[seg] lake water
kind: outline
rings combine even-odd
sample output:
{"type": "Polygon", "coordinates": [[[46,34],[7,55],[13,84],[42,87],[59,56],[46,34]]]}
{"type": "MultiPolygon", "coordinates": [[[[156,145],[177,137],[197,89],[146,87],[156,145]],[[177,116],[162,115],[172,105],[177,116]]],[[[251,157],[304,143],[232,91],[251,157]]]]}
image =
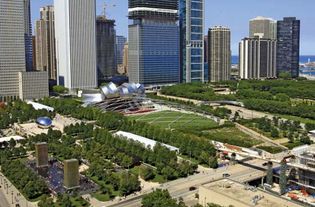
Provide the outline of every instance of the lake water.
{"type": "MultiPolygon", "coordinates": [[[[300,56],[300,63],[301,63],[303,64],[308,62],[309,59],[311,62],[315,62],[315,57],[314,55],[312,56],[300,56]]],[[[238,64],[239,60],[239,56],[232,56],[232,64],[238,64]]]]}

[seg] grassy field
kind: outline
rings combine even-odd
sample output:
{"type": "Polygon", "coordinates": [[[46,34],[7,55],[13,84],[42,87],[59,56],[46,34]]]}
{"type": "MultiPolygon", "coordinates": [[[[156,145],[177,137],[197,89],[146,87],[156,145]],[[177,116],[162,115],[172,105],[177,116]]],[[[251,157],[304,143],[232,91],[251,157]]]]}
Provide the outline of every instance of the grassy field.
{"type": "Polygon", "coordinates": [[[282,115],[276,114],[276,116],[286,119],[294,121],[298,121],[302,123],[307,124],[305,123],[315,124],[315,120],[304,118],[303,118],[296,116],[286,115],[282,115]]]}
{"type": "Polygon", "coordinates": [[[236,128],[234,127],[228,127],[220,129],[215,129],[208,131],[205,134],[204,132],[204,136],[211,140],[217,141],[234,145],[242,147],[251,147],[259,144],[262,143],[262,142],[252,138],[248,135],[242,132],[236,128]]]}
{"type": "Polygon", "coordinates": [[[138,116],[131,116],[128,118],[138,121],[146,122],[152,124],[157,125],[163,128],[172,129],[185,129],[189,127],[190,128],[196,130],[205,130],[217,127],[218,125],[217,123],[210,119],[196,115],[192,114],[188,114],[179,112],[171,111],[162,111],[160,112],[152,113],[144,115],[138,116]]]}

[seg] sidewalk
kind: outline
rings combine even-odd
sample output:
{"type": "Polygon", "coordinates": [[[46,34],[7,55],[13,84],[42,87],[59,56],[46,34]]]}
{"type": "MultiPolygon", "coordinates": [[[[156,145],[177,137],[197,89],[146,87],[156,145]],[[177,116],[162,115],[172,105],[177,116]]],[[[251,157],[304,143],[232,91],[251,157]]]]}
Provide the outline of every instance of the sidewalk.
{"type": "Polygon", "coordinates": [[[251,129],[245,126],[238,123],[235,123],[235,125],[238,129],[247,134],[258,140],[259,140],[269,143],[273,145],[281,148],[285,150],[289,149],[288,148],[280,144],[276,141],[269,138],[251,129]]]}
{"type": "Polygon", "coordinates": [[[5,205],[7,205],[3,207],[16,207],[16,203],[20,205],[20,207],[37,207],[37,202],[30,202],[25,199],[25,198],[11,182],[0,172],[0,186],[1,184],[0,193],[0,198],[2,198],[1,195],[2,195],[4,199],[1,199],[0,205],[4,205],[4,204],[2,203],[6,203],[5,205]],[[5,199],[7,201],[2,201],[5,199]]]}

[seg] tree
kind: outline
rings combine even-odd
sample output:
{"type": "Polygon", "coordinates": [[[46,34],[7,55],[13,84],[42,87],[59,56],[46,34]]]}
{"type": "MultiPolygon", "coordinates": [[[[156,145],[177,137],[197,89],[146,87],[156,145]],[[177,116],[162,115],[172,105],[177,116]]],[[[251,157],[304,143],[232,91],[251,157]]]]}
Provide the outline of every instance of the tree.
{"type": "Polygon", "coordinates": [[[45,196],[42,197],[38,204],[38,207],[49,207],[47,206],[51,207],[54,207],[55,205],[52,198],[49,197],[45,195],[45,196]]]}
{"type": "Polygon", "coordinates": [[[55,85],[57,86],[53,86],[53,90],[55,93],[64,94],[68,92],[69,91],[66,87],[59,85],[55,85]]]}
{"type": "Polygon", "coordinates": [[[285,160],[282,160],[280,164],[280,174],[279,183],[280,191],[280,195],[282,195],[286,193],[287,181],[286,171],[287,169],[287,165],[285,160]]]}
{"type": "Polygon", "coordinates": [[[267,184],[271,185],[272,187],[273,183],[273,167],[272,169],[273,164],[272,162],[268,162],[267,165],[268,166],[267,173],[267,184]]]}
{"type": "Polygon", "coordinates": [[[131,193],[139,190],[140,188],[140,182],[136,176],[128,173],[126,172],[125,172],[120,175],[119,189],[124,196],[127,195],[131,194],[131,193]]]}
{"type": "Polygon", "coordinates": [[[61,207],[73,207],[72,203],[69,196],[67,194],[63,194],[63,195],[58,197],[58,203],[59,203],[61,207]]]}
{"type": "Polygon", "coordinates": [[[141,166],[140,169],[140,174],[141,178],[147,181],[148,180],[152,179],[154,177],[154,173],[152,169],[148,167],[144,166],[141,166]]]}
{"type": "Polygon", "coordinates": [[[278,93],[280,94],[276,94],[275,99],[277,101],[283,102],[287,102],[291,100],[289,96],[283,93],[278,93]]]}
{"type": "Polygon", "coordinates": [[[279,132],[274,126],[271,130],[271,137],[274,138],[278,138],[279,136],[279,132]]]}
{"type": "Polygon", "coordinates": [[[212,168],[218,168],[218,166],[217,157],[210,157],[209,160],[209,167],[212,168]]]}
{"type": "Polygon", "coordinates": [[[128,168],[129,170],[129,168],[133,163],[133,159],[130,157],[126,155],[124,155],[122,161],[121,162],[121,166],[125,168],[128,168]]]}
{"type": "Polygon", "coordinates": [[[9,141],[9,145],[12,150],[16,145],[16,142],[12,137],[9,141]]]}
{"type": "Polygon", "coordinates": [[[178,175],[175,174],[177,173],[175,169],[169,166],[167,166],[163,168],[161,172],[161,173],[164,177],[164,178],[168,180],[172,180],[176,179],[178,175]]]}
{"type": "Polygon", "coordinates": [[[301,141],[304,145],[305,144],[309,145],[313,143],[309,136],[308,137],[306,133],[306,136],[304,133],[300,138],[300,143],[301,141]]]}
{"type": "Polygon", "coordinates": [[[172,198],[167,190],[165,190],[157,189],[157,190],[151,193],[144,196],[142,200],[142,207],[184,207],[181,205],[177,204],[176,200],[172,198]]]}
{"type": "Polygon", "coordinates": [[[292,78],[292,75],[288,72],[280,72],[278,77],[285,80],[288,80],[292,78]]]}

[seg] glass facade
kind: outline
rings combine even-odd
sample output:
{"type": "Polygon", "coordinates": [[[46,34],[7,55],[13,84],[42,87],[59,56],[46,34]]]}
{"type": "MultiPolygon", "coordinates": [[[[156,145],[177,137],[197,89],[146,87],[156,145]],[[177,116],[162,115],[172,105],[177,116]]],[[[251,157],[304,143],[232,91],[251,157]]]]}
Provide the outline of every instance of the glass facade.
{"type": "Polygon", "coordinates": [[[147,86],[171,84],[179,82],[179,35],[179,28],[177,21],[177,0],[160,1],[154,0],[143,1],[135,0],[129,0],[129,18],[133,20],[133,22],[129,27],[128,60],[128,69],[129,81],[143,84],[147,86]],[[152,12],[156,9],[162,9],[164,12],[152,12]],[[174,15],[173,10],[175,10],[176,14],[174,15]],[[145,2],[145,8],[142,7],[145,2]],[[154,9],[151,12],[150,9],[154,9]]]}
{"type": "Polygon", "coordinates": [[[179,17],[180,21],[180,66],[181,72],[180,74],[181,82],[204,82],[204,39],[203,35],[204,27],[204,0],[180,0],[180,6],[179,4],[180,13],[179,17]]]}
{"type": "Polygon", "coordinates": [[[277,23],[277,40],[278,38],[277,47],[277,71],[278,75],[282,72],[289,72],[292,77],[299,77],[299,72],[300,38],[300,20],[298,20],[294,17],[287,17],[277,23]]]}
{"type": "Polygon", "coordinates": [[[96,22],[96,31],[97,53],[97,61],[98,79],[100,84],[103,80],[107,80],[111,77],[117,74],[117,69],[116,56],[115,51],[116,47],[115,42],[116,44],[116,38],[115,21],[113,20],[109,20],[104,16],[98,16],[96,22]]]}

